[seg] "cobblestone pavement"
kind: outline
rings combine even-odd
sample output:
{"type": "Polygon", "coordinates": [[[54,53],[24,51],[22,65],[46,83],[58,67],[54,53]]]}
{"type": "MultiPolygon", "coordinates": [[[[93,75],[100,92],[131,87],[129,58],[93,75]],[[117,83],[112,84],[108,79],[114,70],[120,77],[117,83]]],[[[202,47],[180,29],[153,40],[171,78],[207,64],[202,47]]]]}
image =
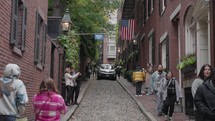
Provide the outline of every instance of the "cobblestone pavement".
{"type": "Polygon", "coordinates": [[[117,81],[101,80],[92,80],[91,84],[85,95],[82,100],[74,114],[71,118],[70,121],[144,121],[146,120],[144,116],[140,111],[136,103],[135,102],[129,95],[121,86],[117,81]]]}

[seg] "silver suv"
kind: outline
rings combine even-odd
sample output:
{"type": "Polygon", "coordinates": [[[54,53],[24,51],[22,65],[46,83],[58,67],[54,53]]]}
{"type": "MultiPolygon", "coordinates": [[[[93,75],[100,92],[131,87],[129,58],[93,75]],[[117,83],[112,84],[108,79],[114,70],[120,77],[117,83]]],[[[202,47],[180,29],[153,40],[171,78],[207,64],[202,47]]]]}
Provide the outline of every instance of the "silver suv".
{"type": "Polygon", "coordinates": [[[101,64],[99,67],[98,73],[97,76],[98,81],[100,79],[105,79],[103,78],[108,79],[116,80],[116,72],[112,65],[110,64],[101,64]]]}

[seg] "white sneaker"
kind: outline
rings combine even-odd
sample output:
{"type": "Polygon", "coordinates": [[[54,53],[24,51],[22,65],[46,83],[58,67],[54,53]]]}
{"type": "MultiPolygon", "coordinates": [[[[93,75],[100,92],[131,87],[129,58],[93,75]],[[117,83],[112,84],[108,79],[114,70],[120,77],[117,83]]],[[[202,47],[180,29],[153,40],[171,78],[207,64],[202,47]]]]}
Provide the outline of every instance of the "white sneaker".
{"type": "Polygon", "coordinates": [[[141,98],[142,95],[143,94],[139,95],[141,98]]]}
{"type": "Polygon", "coordinates": [[[165,121],[168,121],[169,120],[167,115],[165,115],[165,121]]]}
{"type": "Polygon", "coordinates": [[[173,120],[172,117],[169,117],[169,120],[172,121],[173,120]]]}
{"type": "Polygon", "coordinates": [[[140,95],[135,95],[137,97],[140,95]]]}

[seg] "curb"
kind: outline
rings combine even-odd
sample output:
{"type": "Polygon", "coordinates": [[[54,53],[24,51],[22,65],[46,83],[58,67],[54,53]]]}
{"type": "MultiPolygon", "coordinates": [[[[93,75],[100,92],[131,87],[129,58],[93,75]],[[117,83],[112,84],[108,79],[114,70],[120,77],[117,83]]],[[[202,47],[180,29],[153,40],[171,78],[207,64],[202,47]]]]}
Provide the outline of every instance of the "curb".
{"type": "Polygon", "coordinates": [[[122,84],[117,78],[117,81],[123,88],[131,97],[136,103],[138,106],[141,112],[146,116],[147,120],[148,121],[157,121],[155,117],[149,112],[144,108],[140,101],[137,100],[134,96],[124,85],[125,84],[122,84]]]}
{"type": "MultiPolygon", "coordinates": [[[[64,114],[60,120],[63,121],[69,121],[69,120],[74,113],[78,107],[80,105],[74,105],[70,108],[72,109],[69,109],[65,115],[64,114]]],[[[91,84],[92,80],[94,80],[94,77],[93,77],[89,79],[87,83],[86,81],[86,86],[83,88],[82,89],[84,90],[80,91],[79,96],[77,101],[80,103],[81,103],[81,99],[82,100],[84,95],[86,94],[86,90],[88,89],[90,84],[91,84]]]]}

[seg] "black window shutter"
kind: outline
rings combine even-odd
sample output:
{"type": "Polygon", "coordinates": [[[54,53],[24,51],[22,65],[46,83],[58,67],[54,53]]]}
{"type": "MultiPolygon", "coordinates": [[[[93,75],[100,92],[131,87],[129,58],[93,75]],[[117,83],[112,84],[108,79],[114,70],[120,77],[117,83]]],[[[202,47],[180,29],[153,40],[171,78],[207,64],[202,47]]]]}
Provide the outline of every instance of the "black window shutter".
{"type": "Polygon", "coordinates": [[[159,44],[159,49],[158,53],[159,57],[157,58],[159,58],[158,61],[159,59],[159,64],[162,64],[162,43],[159,44]]]}
{"type": "Polygon", "coordinates": [[[45,66],[45,62],[46,52],[46,46],[47,32],[47,25],[43,24],[45,25],[42,27],[44,27],[43,30],[44,30],[43,35],[43,44],[42,47],[43,45],[42,52],[42,65],[45,66]]]}
{"type": "Polygon", "coordinates": [[[10,42],[11,44],[15,44],[17,40],[17,35],[18,37],[17,33],[18,35],[18,0],[12,0],[12,12],[11,25],[11,29],[10,42]]]}
{"type": "Polygon", "coordinates": [[[36,17],[35,32],[35,39],[34,54],[34,62],[37,63],[39,62],[39,31],[40,27],[39,29],[40,21],[40,17],[38,11],[36,13],[36,17]]]}
{"type": "Polygon", "coordinates": [[[146,8],[147,4],[146,6],[146,0],[144,0],[144,23],[146,23],[146,16],[147,18],[146,13],[147,13],[146,11],[147,9],[146,8]]]}
{"type": "Polygon", "coordinates": [[[164,5],[166,8],[167,4],[167,0],[164,0],[164,5]]]}
{"type": "Polygon", "coordinates": [[[151,8],[152,10],[151,5],[151,0],[148,0],[148,16],[150,16],[151,12],[151,8]]]}
{"type": "Polygon", "coordinates": [[[27,10],[26,6],[22,6],[24,7],[23,11],[24,9],[23,14],[22,27],[22,39],[21,42],[22,40],[21,50],[24,51],[25,50],[26,42],[26,32],[27,18],[27,10]]]}
{"type": "Polygon", "coordinates": [[[162,0],[159,0],[159,13],[161,16],[162,8],[162,0]]]}
{"type": "Polygon", "coordinates": [[[153,31],[152,36],[152,63],[154,66],[155,62],[155,33],[153,31]]]}
{"type": "Polygon", "coordinates": [[[167,36],[166,39],[166,68],[169,69],[169,36],[167,36]]]}
{"type": "Polygon", "coordinates": [[[154,9],[154,5],[155,3],[154,2],[156,1],[152,0],[152,4],[151,2],[152,6],[153,10],[154,9]]]}

